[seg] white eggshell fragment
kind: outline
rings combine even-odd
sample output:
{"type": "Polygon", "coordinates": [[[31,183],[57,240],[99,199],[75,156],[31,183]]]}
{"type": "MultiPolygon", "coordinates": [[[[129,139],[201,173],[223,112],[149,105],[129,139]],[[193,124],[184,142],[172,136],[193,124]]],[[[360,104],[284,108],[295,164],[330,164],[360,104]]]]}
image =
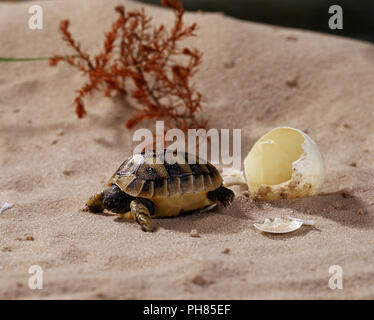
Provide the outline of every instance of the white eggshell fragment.
{"type": "Polygon", "coordinates": [[[265,219],[264,223],[262,224],[256,223],[255,222],[254,227],[261,231],[269,233],[287,233],[292,232],[300,228],[303,224],[303,222],[294,220],[284,220],[279,218],[275,218],[272,222],[270,219],[265,219]]]}
{"type": "Polygon", "coordinates": [[[316,223],[315,222],[314,220],[306,220],[292,217],[288,216],[287,217],[288,219],[301,222],[304,224],[302,225],[307,225],[312,226],[316,223]]]}
{"type": "Polygon", "coordinates": [[[294,198],[315,195],[320,189],[324,180],[324,164],[322,156],[315,142],[306,134],[300,130],[288,127],[279,127],[270,131],[257,141],[247,156],[244,161],[245,174],[250,192],[254,193],[260,198],[271,200],[285,198],[294,198]]]}
{"type": "Polygon", "coordinates": [[[0,210],[0,214],[7,210],[12,208],[13,206],[13,204],[8,202],[5,202],[1,208],[0,210]]]}
{"type": "Polygon", "coordinates": [[[208,206],[204,208],[199,211],[201,213],[207,212],[211,210],[217,206],[217,204],[215,203],[213,204],[208,206]]]}
{"type": "Polygon", "coordinates": [[[224,168],[222,171],[223,184],[226,188],[227,187],[235,185],[245,185],[247,184],[244,177],[243,172],[244,171],[241,171],[233,169],[228,169],[224,168]]]}

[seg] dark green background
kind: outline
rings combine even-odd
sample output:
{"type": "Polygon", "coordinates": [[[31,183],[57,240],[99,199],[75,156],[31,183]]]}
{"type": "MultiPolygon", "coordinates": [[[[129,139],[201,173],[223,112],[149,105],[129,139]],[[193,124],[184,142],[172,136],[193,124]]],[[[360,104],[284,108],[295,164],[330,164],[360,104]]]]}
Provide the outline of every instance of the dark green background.
{"type": "MultiPolygon", "coordinates": [[[[270,24],[319,31],[342,36],[346,36],[374,42],[374,0],[338,0],[334,1],[326,0],[184,0],[184,7],[189,10],[220,11],[237,18],[270,24]],[[330,30],[328,26],[328,22],[330,15],[328,12],[329,7],[335,4],[341,5],[343,12],[343,30],[330,30]]],[[[137,0],[144,3],[160,4],[160,0],[137,0]]]]}

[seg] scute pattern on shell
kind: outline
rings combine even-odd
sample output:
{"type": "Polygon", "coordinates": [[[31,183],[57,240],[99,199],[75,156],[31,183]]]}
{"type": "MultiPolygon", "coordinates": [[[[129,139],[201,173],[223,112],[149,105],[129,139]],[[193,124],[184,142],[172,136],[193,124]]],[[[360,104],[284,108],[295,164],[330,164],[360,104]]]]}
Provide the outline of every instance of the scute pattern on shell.
{"type": "Polygon", "coordinates": [[[181,194],[200,192],[208,192],[217,189],[222,183],[222,177],[216,168],[208,162],[205,165],[202,160],[196,156],[186,153],[178,153],[165,150],[160,152],[152,151],[133,155],[124,161],[109,181],[109,185],[114,184],[118,185],[124,192],[135,197],[151,198],[156,197],[166,197],[181,194]],[[188,161],[196,163],[188,163],[188,161]]]}

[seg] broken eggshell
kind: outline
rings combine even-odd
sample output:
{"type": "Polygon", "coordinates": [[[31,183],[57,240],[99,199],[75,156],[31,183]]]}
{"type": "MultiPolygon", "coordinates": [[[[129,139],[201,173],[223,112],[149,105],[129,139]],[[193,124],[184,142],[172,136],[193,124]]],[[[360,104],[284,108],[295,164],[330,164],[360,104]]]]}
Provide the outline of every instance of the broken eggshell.
{"type": "Polygon", "coordinates": [[[269,219],[265,219],[264,223],[262,224],[256,223],[255,222],[254,227],[261,231],[269,233],[287,233],[295,231],[300,228],[303,224],[303,222],[302,221],[292,220],[284,220],[280,218],[276,218],[272,221],[269,219]]]}
{"type": "Polygon", "coordinates": [[[324,180],[324,165],[322,156],[315,142],[306,134],[300,130],[288,127],[280,127],[272,130],[259,139],[248,154],[244,161],[245,174],[248,183],[249,191],[260,198],[271,200],[285,198],[294,198],[315,195],[320,189],[324,180]]]}
{"type": "Polygon", "coordinates": [[[244,171],[241,171],[229,168],[230,169],[224,168],[223,168],[221,173],[223,180],[223,184],[225,187],[229,187],[235,185],[245,185],[247,184],[244,177],[243,172],[244,171]]]}

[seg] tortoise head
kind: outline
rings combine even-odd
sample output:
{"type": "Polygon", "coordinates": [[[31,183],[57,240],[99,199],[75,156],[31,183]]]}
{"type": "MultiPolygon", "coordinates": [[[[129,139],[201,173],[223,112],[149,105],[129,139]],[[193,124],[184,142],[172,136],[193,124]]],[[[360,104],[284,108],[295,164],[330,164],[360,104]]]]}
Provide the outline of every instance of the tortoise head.
{"type": "Polygon", "coordinates": [[[132,197],[127,194],[120,189],[117,185],[113,184],[112,186],[105,190],[104,189],[102,201],[104,207],[108,210],[118,213],[124,213],[130,210],[130,203],[132,199],[132,197]]]}

